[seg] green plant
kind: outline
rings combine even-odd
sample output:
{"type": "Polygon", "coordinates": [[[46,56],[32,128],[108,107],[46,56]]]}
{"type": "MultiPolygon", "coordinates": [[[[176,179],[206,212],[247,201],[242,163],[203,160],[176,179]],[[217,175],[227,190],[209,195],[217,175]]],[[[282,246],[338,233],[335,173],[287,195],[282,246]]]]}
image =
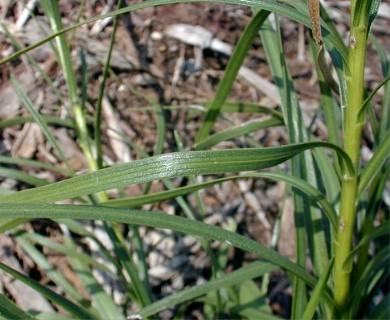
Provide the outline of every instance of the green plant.
{"type": "MultiPolygon", "coordinates": [[[[157,117],[158,133],[153,157],[133,145],[140,159],[110,167],[103,167],[100,134],[102,123],[100,105],[105,88],[103,79],[94,121],[97,156],[93,154],[92,138],[88,131],[88,119],[72,65],[66,34],[89,23],[109,17],[114,17],[147,7],[185,2],[209,2],[185,0],[152,0],[125,7],[66,28],[62,25],[57,1],[40,1],[54,34],[0,61],[4,64],[51,40],[56,39],[56,52],[68,89],[69,110],[72,114],[73,123],[40,115],[14,76],[12,80],[16,91],[32,117],[1,121],[1,127],[35,120],[66,166],[65,170],[36,161],[2,157],[2,163],[24,164],[61,172],[70,179],[49,184],[20,170],[2,169],[1,174],[26,182],[37,187],[3,195],[0,199],[1,232],[10,231],[35,261],[64,294],[59,294],[1,263],[0,268],[33,288],[74,317],[81,318],[126,318],[126,304],[130,301],[138,303],[140,318],[153,317],[160,311],[195,299],[204,303],[206,317],[218,317],[228,310],[230,316],[246,318],[274,318],[265,302],[266,290],[252,280],[280,268],[286,271],[294,285],[292,319],[322,318],[388,318],[389,310],[388,294],[372,310],[372,303],[382,284],[389,279],[388,208],[381,210],[381,201],[390,172],[390,76],[388,55],[370,31],[381,1],[351,0],[349,42],[346,46],[326,10],[316,1],[265,0],[261,1],[222,0],[214,2],[250,6],[254,15],[239,39],[213,100],[207,107],[204,121],[198,133],[193,151],[182,151],[177,140],[179,152],[162,154],[166,130],[162,106],[149,100],[157,117]],[[296,226],[297,262],[293,263],[275,251],[236,233],[198,221],[182,196],[228,180],[244,179],[249,177],[283,181],[292,186],[296,226]],[[198,237],[204,249],[212,258],[213,275],[209,282],[174,294],[159,301],[153,301],[147,274],[146,254],[136,225],[163,228],[198,237]],[[256,123],[249,122],[222,132],[210,133],[217,118],[224,112],[238,112],[244,106],[225,102],[239,70],[255,38],[260,35],[270,68],[281,96],[281,112],[245,103],[245,109],[270,115],[270,119],[256,123]],[[312,29],[311,50],[320,83],[320,111],[324,114],[330,142],[320,142],[305,125],[298,96],[284,56],[279,16],[285,16],[312,29]],[[258,147],[253,140],[247,139],[255,147],[229,150],[204,150],[219,142],[269,127],[285,125],[289,141],[288,145],[269,148],[258,147]],[[77,177],[49,128],[50,123],[71,127],[92,172],[77,177]],[[72,266],[88,291],[88,299],[80,295],[60,272],[53,270],[51,263],[30,243],[36,243],[68,255],[72,266]],[[35,218],[49,218],[59,223],[66,230],[62,244],[22,231],[21,224],[35,218]],[[371,94],[365,89],[364,70],[368,40],[374,45],[381,62],[384,79],[371,94]],[[99,285],[92,272],[92,266],[121,280],[125,284],[126,300],[120,307],[99,285]],[[233,246],[258,255],[261,259],[229,274],[223,274],[227,259],[223,247],[233,246]],[[175,198],[187,217],[178,217],[156,212],[138,210],[139,206],[175,198]],[[171,178],[186,176],[204,175],[236,172],[252,171],[241,176],[229,176],[209,182],[174,187],[171,178]],[[77,250],[73,234],[88,238],[95,242],[112,269],[77,250]],[[104,228],[113,245],[112,253],[76,219],[104,220],[104,228]],[[106,190],[121,189],[132,184],[145,184],[145,194],[137,197],[108,200],[106,190]],[[361,162],[362,131],[364,126],[371,128],[373,135],[373,157],[363,166],[361,162]],[[132,225],[132,242],[138,263],[134,259],[118,223],[132,225]],[[162,180],[167,190],[149,195],[150,182],[162,180]],[[381,87],[384,93],[380,108],[375,111],[371,99],[381,87]],[[289,174],[276,170],[256,171],[275,167],[287,161],[291,164],[289,174]],[[325,50],[329,54],[337,75],[337,83],[325,63],[325,50]],[[209,240],[219,240],[223,244],[218,254],[211,250],[209,240]],[[306,269],[307,251],[313,265],[312,273],[306,269]],[[70,205],[55,204],[66,199],[79,200],[70,205]],[[369,244],[375,247],[375,254],[370,253],[369,244]]],[[[39,315],[22,310],[4,295],[0,295],[0,315],[5,318],[55,318],[57,315],[39,315]]],[[[105,66],[104,79],[109,76],[109,55],[105,66]]],[[[88,81],[84,73],[82,94],[88,81]]],[[[201,212],[202,199],[198,197],[201,212]]]]}

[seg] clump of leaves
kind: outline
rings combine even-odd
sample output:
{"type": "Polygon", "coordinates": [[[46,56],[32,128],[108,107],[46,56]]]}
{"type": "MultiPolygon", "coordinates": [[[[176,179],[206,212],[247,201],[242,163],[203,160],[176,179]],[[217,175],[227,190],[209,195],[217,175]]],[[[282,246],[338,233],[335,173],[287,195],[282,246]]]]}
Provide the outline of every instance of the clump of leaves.
{"type": "MultiPolygon", "coordinates": [[[[388,208],[381,210],[382,197],[389,176],[390,134],[390,120],[389,56],[370,31],[381,1],[352,0],[350,6],[349,41],[346,45],[326,9],[317,1],[264,0],[260,1],[220,0],[216,2],[252,7],[253,15],[237,44],[196,138],[195,150],[158,155],[165,140],[165,125],[160,106],[155,105],[159,128],[154,157],[139,153],[143,159],[103,168],[100,137],[101,119],[100,99],[95,115],[95,142],[87,131],[88,120],[77,88],[66,33],[88,23],[110,17],[114,17],[147,7],[192,1],[150,0],[122,8],[66,28],[62,26],[58,4],[54,1],[40,1],[54,33],[32,46],[21,49],[0,63],[6,63],[51,40],[55,40],[58,59],[68,87],[68,100],[77,139],[92,172],[76,176],[68,164],[69,179],[45,185],[23,172],[3,171],[5,175],[28,182],[37,187],[0,196],[1,231],[11,231],[33,259],[64,294],[60,295],[0,262],[0,268],[38,291],[50,301],[76,318],[125,319],[128,315],[125,310],[129,302],[137,303],[140,312],[133,318],[153,317],[159,311],[196,300],[204,302],[207,317],[216,317],[229,313],[231,317],[254,318],[274,318],[265,302],[266,291],[254,279],[280,268],[287,272],[293,283],[292,318],[350,319],[359,317],[373,319],[389,318],[389,294],[380,289],[389,278],[388,208]],[[221,182],[246,177],[280,180],[292,186],[295,212],[296,262],[292,262],[275,251],[234,232],[198,221],[189,213],[184,217],[133,209],[145,204],[179,197],[221,182]],[[259,260],[226,275],[222,272],[224,264],[214,264],[214,277],[207,283],[183,290],[159,301],[153,301],[147,275],[147,265],[140,238],[135,226],[165,228],[185,234],[198,236],[207,252],[210,240],[219,240],[223,244],[258,254],[259,260]],[[222,112],[232,85],[254,39],[259,36],[262,41],[269,65],[281,97],[281,112],[267,112],[261,105],[258,111],[270,114],[273,120],[254,127],[252,123],[220,133],[210,133],[215,121],[222,112]],[[329,135],[329,142],[318,142],[304,123],[299,101],[284,56],[279,16],[284,16],[312,29],[311,50],[321,90],[319,112],[323,112],[329,135]],[[268,148],[244,148],[229,150],[203,150],[218,142],[274,125],[285,125],[289,140],[289,145],[268,148]],[[31,243],[38,243],[68,255],[74,270],[88,291],[88,299],[80,295],[69,282],[31,243]],[[20,231],[20,225],[34,218],[48,218],[56,221],[67,231],[62,244],[20,231]],[[136,197],[108,201],[105,191],[142,183],[148,184],[156,180],[163,180],[168,191],[136,197]],[[92,272],[92,267],[108,272],[125,283],[128,299],[119,307],[99,284],[92,272]],[[364,71],[368,41],[373,44],[382,64],[383,80],[371,93],[365,88],[364,71]],[[93,240],[114,267],[115,272],[76,249],[73,233],[93,240]],[[246,171],[246,175],[230,176],[210,182],[174,188],[170,179],[177,177],[237,172],[246,171]],[[113,245],[112,253],[79,223],[78,219],[104,220],[104,228],[113,245]],[[361,159],[362,129],[366,126],[373,131],[372,158],[363,166],[361,159]],[[117,223],[133,225],[135,250],[139,260],[136,264],[117,223]],[[372,99],[380,88],[384,92],[381,105],[374,111],[372,99]],[[289,173],[268,170],[286,161],[290,163],[289,173]],[[84,204],[59,205],[55,203],[67,199],[77,199],[84,204]],[[325,63],[325,53],[329,54],[335,73],[325,63]],[[305,268],[308,255],[314,268],[310,272],[305,268]],[[96,143],[97,157],[93,153],[92,143],[96,143]]],[[[65,164],[66,158],[50,131],[48,118],[38,113],[18,82],[13,78],[15,90],[65,164]]],[[[5,318],[58,317],[22,310],[4,295],[0,295],[0,314],[5,318]]],[[[30,160],[29,164],[48,169],[47,165],[30,160]]],[[[3,159],[16,164],[24,164],[22,159],[3,159]]],[[[224,259],[222,250],[216,258],[224,259]]],[[[20,123],[24,119],[14,119],[14,123],[20,123]]],[[[104,77],[108,76],[107,62],[104,77]]]]}

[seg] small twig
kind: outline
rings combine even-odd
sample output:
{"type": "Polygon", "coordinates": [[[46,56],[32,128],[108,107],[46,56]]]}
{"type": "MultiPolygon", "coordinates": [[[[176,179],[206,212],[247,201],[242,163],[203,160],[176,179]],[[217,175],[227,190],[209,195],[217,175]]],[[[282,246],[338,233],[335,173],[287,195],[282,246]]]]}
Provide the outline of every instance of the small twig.
{"type": "Polygon", "coordinates": [[[30,0],[26,5],[23,10],[18,19],[16,22],[16,26],[19,28],[22,28],[28,20],[30,17],[31,13],[34,9],[38,1],[36,0],[30,0]]]}
{"type": "Polygon", "coordinates": [[[180,52],[179,57],[176,62],[172,79],[172,96],[175,96],[175,92],[176,86],[179,80],[180,75],[185,61],[185,55],[186,49],[184,44],[181,44],[180,48],[180,52]]]}
{"type": "MultiPolygon", "coordinates": [[[[112,17],[107,17],[107,18],[97,21],[93,26],[90,31],[90,35],[94,36],[98,34],[112,21],[112,17]]],[[[110,12],[112,9],[114,1],[113,0],[109,0],[107,4],[103,9],[101,13],[104,14],[110,12]]]]}

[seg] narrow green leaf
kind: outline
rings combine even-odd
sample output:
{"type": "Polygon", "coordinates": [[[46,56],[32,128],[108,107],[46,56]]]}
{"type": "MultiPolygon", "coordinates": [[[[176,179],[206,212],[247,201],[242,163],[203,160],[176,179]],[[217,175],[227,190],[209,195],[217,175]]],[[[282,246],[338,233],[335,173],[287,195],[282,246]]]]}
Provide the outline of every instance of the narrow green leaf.
{"type": "MultiPolygon", "coordinates": [[[[290,143],[295,143],[302,142],[306,140],[305,128],[299,106],[297,97],[287,65],[283,55],[282,36],[278,16],[275,16],[275,23],[267,21],[264,25],[260,32],[267,58],[275,83],[279,90],[282,101],[282,109],[290,143]]],[[[307,231],[309,228],[305,227],[305,218],[311,212],[306,196],[298,191],[293,193],[296,243],[296,256],[297,264],[304,266],[306,261],[306,245],[307,231]]],[[[307,293],[305,289],[305,283],[299,277],[293,277],[293,290],[292,317],[298,319],[302,317],[307,299],[307,293]]],[[[300,155],[291,160],[291,169],[293,175],[305,180],[307,179],[307,166],[304,155],[300,155]]]]}
{"type": "Polygon", "coordinates": [[[258,277],[264,274],[269,273],[277,269],[277,266],[269,263],[259,261],[250,264],[228,274],[224,275],[217,279],[211,280],[206,283],[187,289],[185,289],[178,293],[169,296],[156,302],[149,306],[142,309],[138,314],[142,318],[151,316],[165,309],[171,308],[177,304],[191,300],[207,294],[212,291],[214,291],[240,284],[244,281],[258,277]]]}
{"type": "MultiPolygon", "coordinates": [[[[58,57],[68,89],[68,94],[71,101],[72,106],[78,104],[77,87],[76,81],[75,74],[73,70],[72,65],[70,54],[69,44],[63,34],[59,33],[57,37],[54,38],[57,44],[59,53],[58,57]]],[[[46,0],[41,0],[40,4],[49,20],[51,28],[54,33],[61,31],[63,28],[59,6],[57,2],[46,0]]]]}
{"type": "Polygon", "coordinates": [[[374,22],[375,19],[379,10],[380,5],[381,1],[382,0],[373,0],[369,2],[371,2],[371,6],[369,12],[369,23],[368,28],[370,31],[373,22],[374,22]]]}
{"type": "Polygon", "coordinates": [[[65,155],[53,135],[50,131],[47,125],[44,120],[36,109],[32,102],[26,94],[22,88],[19,82],[14,75],[11,75],[11,81],[18,96],[33,117],[48,140],[53,147],[58,153],[61,159],[66,165],[68,169],[71,176],[74,175],[74,171],[65,155]]]}
{"type": "Polygon", "coordinates": [[[380,225],[374,228],[364,235],[359,242],[350,253],[345,262],[345,267],[350,270],[352,270],[354,260],[356,253],[362,246],[366,245],[373,240],[379,237],[384,236],[388,234],[390,229],[390,221],[388,220],[387,220],[380,225]]]}
{"type": "Polygon", "coordinates": [[[57,1],[41,0],[40,3],[50,23],[51,29],[55,32],[59,32],[57,37],[54,38],[58,48],[58,54],[56,57],[63,73],[67,88],[67,92],[69,99],[73,117],[74,117],[75,131],[79,145],[82,150],[87,161],[90,169],[94,170],[98,169],[96,162],[91,149],[90,139],[87,124],[87,120],[85,109],[82,108],[78,91],[75,71],[73,69],[73,63],[71,58],[70,45],[64,34],[60,32],[63,28],[59,4],[57,1]]]}
{"type": "MultiPolygon", "coordinates": [[[[270,115],[282,121],[283,121],[283,115],[278,111],[269,107],[249,102],[245,102],[225,101],[222,107],[221,111],[226,112],[230,112],[230,113],[234,112],[245,113],[245,112],[252,113],[262,113],[270,115]]],[[[207,109],[211,107],[212,102],[203,102],[202,105],[204,105],[207,109]]],[[[191,115],[196,112],[200,109],[196,109],[191,112],[191,115]]]]}
{"type": "Polygon", "coordinates": [[[341,180],[336,171],[336,169],[332,160],[326,152],[326,150],[316,149],[313,152],[315,161],[318,168],[321,168],[319,173],[322,179],[321,180],[324,186],[326,194],[328,200],[331,204],[335,211],[338,211],[340,199],[340,193],[341,185],[340,180],[341,180]]]}
{"type": "Polygon", "coordinates": [[[322,208],[329,219],[335,231],[337,230],[337,215],[331,204],[325,199],[324,195],[315,188],[305,181],[301,179],[281,173],[273,172],[256,172],[258,173],[245,174],[237,176],[231,176],[199,184],[187,186],[152,194],[149,194],[141,196],[107,201],[99,204],[105,206],[119,208],[138,207],[142,205],[166,200],[185,195],[195,191],[228,181],[239,179],[254,178],[261,178],[270,179],[278,181],[283,181],[293,186],[308,195],[313,202],[317,203],[320,208],[322,208]]]}
{"type": "Polygon", "coordinates": [[[319,86],[321,94],[320,99],[320,105],[323,111],[325,118],[328,133],[329,137],[329,141],[337,145],[341,146],[341,137],[340,133],[341,123],[340,111],[338,105],[333,97],[331,88],[325,81],[324,77],[319,66],[317,62],[318,48],[314,41],[311,41],[312,57],[313,62],[316,69],[316,73],[318,78],[319,86]]]}
{"type": "MultiPolygon", "coordinates": [[[[60,205],[28,204],[11,204],[0,204],[0,218],[27,218],[31,219],[38,218],[61,219],[85,219],[100,220],[153,227],[170,229],[178,232],[226,242],[234,246],[246,251],[255,253],[272,263],[280,267],[285,269],[305,281],[309,286],[314,287],[317,282],[316,278],[308,273],[303,267],[297,265],[273,250],[265,247],[255,241],[227,230],[211,225],[205,223],[163,213],[149,212],[138,210],[121,209],[91,206],[60,205]]],[[[327,289],[324,297],[331,302],[333,301],[327,289]]]]}
{"type": "Polygon", "coordinates": [[[386,84],[390,79],[390,74],[389,74],[379,83],[364,101],[359,113],[358,118],[359,116],[359,121],[362,123],[364,123],[365,115],[366,112],[368,107],[370,106],[370,103],[372,99],[379,90],[380,89],[384,86],[386,85],[386,84]]]}
{"type": "MultiPolygon", "coordinates": [[[[96,104],[94,133],[96,150],[97,156],[96,158],[97,166],[99,169],[103,167],[103,153],[101,139],[102,133],[101,129],[102,115],[102,104],[105,90],[106,82],[109,72],[110,62],[114,45],[115,37],[118,24],[118,15],[114,19],[113,28],[111,33],[108,51],[103,71],[102,80],[100,84],[100,88],[98,98],[96,104]]],[[[88,74],[86,68],[85,70],[84,80],[86,88],[86,85],[88,74]]],[[[119,0],[118,5],[118,9],[120,6],[121,0],[119,0]]]]}
{"type": "MultiPolygon", "coordinates": [[[[377,141],[380,142],[385,131],[387,131],[390,127],[390,84],[388,81],[384,88],[384,96],[382,102],[382,110],[381,117],[379,120],[379,129],[376,135],[377,141]]],[[[389,52],[385,49],[383,45],[374,35],[370,34],[370,39],[376,50],[381,63],[382,70],[382,74],[384,78],[390,74],[390,61],[389,52]]]]}
{"type": "MultiPolygon", "coordinates": [[[[72,266],[79,278],[88,292],[91,298],[92,302],[92,306],[98,315],[100,319],[116,319],[120,320],[124,319],[124,317],[118,306],[116,306],[111,296],[106,293],[102,287],[97,281],[93,274],[91,269],[84,263],[77,258],[69,257],[72,266]]],[[[65,242],[69,247],[73,247],[75,251],[76,249],[72,241],[70,238],[65,238],[65,242]]],[[[66,214],[62,216],[66,219],[66,214]]]]}
{"type": "Polygon", "coordinates": [[[389,265],[390,251],[388,247],[384,247],[377,252],[375,254],[369,262],[357,281],[354,285],[349,298],[349,305],[351,306],[349,311],[349,315],[351,319],[355,318],[358,312],[362,305],[362,301],[368,294],[369,288],[375,286],[375,280],[380,278],[381,273],[389,274],[389,265]]]}
{"type": "Polygon", "coordinates": [[[117,258],[123,266],[125,270],[130,278],[136,294],[138,298],[138,301],[141,307],[142,307],[152,304],[152,299],[148,291],[148,289],[141,280],[139,276],[138,271],[134,262],[125,245],[125,242],[119,233],[114,232],[113,228],[107,228],[108,234],[113,244],[115,252],[117,258]]]}
{"type": "Polygon", "coordinates": [[[340,102],[337,104],[341,106],[341,117],[343,116],[342,113],[344,112],[343,107],[347,106],[347,86],[345,76],[346,74],[350,74],[350,72],[347,60],[348,52],[347,46],[345,45],[344,40],[341,34],[340,34],[334,21],[329,15],[326,9],[321,5],[320,15],[326,26],[326,29],[322,28],[323,34],[328,33],[334,37],[332,43],[325,41],[327,50],[332,60],[333,66],[335,67],[338,78],[340,98],[340,102]]]}
{"type": "MultiPolygon", "coordinates": [[[[41,66],[41,64],[36,61],[29,53],[25,53],[24,56],[31,65],[34,70],[38,72],[40,78],[44,79],[44,80],[51,89],[60,103],[63,104],[64,102],[63,97],[62,97],[59,89],[53,81],[48,74],[41,66]]],[[[18,50],[23,50],[23,45],[15,35],[15,34],[11,32],[3,22],[4,21],[0,21],[0,26],[5,33],[12,46],[18,50]]],[[[47,32],[43,29],[39,23],[37,23],[38,29],[42,34],[42,35],[47,36],[47,32]]],[[[57,52],[58,51],[54,50],[54,55],[57,56],[57,52]]],[[[54,48],[50,42],[50,46],[54,49],[54,48]]],[[[32,19],[36,18],[33,14],[32,19]]]]}
{"type": "Polygon", "coordinates": [[[76,317],[84,319],[89,319],[94,318],[94,315],[90,314],[87,310],[75,304],[69,300],[59,295],[53,291],[43,286],[39,283],[32,279],[15,270],[0,262],[0,269],[11,275],[17,279],[23,282],[44,296],[51,301],[57,304],[69,312],[76,317]]]}
{"type": "MultiPolygon", "coordinates": [[[[96,243],[99,248],[100,252],[105,259],[114,265],[116,269],[119,269],[119,263],[108,249],[99,239],[97,239],[94,233],[86,229],[84,225],[79,222],[75,220],[63,219],[53,219],[56,223],[65,225],[69,230],[78,235],[83,237],[87,237],[91,239],[96,243]]],[[[73,246],[73,244],[70,245],[73,246]]]]}
{"type": "MultiPolygon", "coordinates": [[[[51,240],[39,234],[35,233],[25,233],[24,237],[35,243],[40,244],[40,245],[49,249],[65,255],[69,257],[73,257],[82,261],[88,265],[109,273],[113,272],[105,265],[99,262],[95,259],[84,253],[76,251],[72,248],[68,247],[67,246],[51,240]]],[[[50,269],[47,266],[46,269],[50,269]]]]}
{"type": "Polygon", "coordinates": [[[375,18],[379,9],[380,1],[376,0],[372,0],[370,1],[356,1],[352,2],[351,15],[352,19],[351,22],[353,26],[359,27],[363,27],[367,28],[368,33],[375,18]]]}
{"type": "Polygon", "coordinates": [[[280,318],[272,314],[272,311],[266,300],[265,293],[261,292],[257,284],[252,280],[246,280],[239,285],[232,289],[238,291],[238,301],[233,302],[228,301],[226,308],[229,309],[232,316],[238,315],[242,318],[247,319],[256,319],[258,318],[264,320],[279,320],[280,318]]]}
{"type": "Polygon", "coordinates": [[[0,167],[0,176],[9,178],[13,179],[29,184],[33,186],[44,186],[48,184],[46,180],[38,178],[27,173],[19,170],[17,169],[13,169],[2,167],[0,167]]]}
{"type": "Polygon", "coordinates": [[[219,85],[212,103],[207,111],[205,119],[195,139],[196,144],[202,142],[209,134],[220,111],[222,106],[226,100],[240,68],[252,44],[254,39],[257,35],[260,27],[266,19],[270,12],[262,10],[259,10],[251,20],[241,35],[229,61],[228,65],[226,67],[224,75],[219,85]]]}
{"type": "Polygon", "coordinates": [[[390,155],[390,129],[386,131],[380,144],[375,151],[372,157],[365,168],[364,168],[359,177],[358,195],[360,195],[364,192],[371,182],[375,177],[382,169],[384,164],[390,155]]]}
{"type": "MultiPolygon", "coordinates": [[[[33,261],[41,268],[45,271],[45,275],[50,279],[70,298],[76,301],[81,305],[86,307],[90,304],[74,286],[59,272],[53,266],[41,252],[33,245],[27,239],[26,234],[20,234],[16,233],[14,237],[18,242],[19,244],[33,261]]],[[[50,241],[45,238],[48,242],[50,241]]]]}
{"type": "Polygon", "coordinates": [[[256,119],[245,122],[238,125],[218,132],[209,136],[194,146],[194,150],[204,150],[209,148],[219,143],[220,142],[228,140],[251,133],[253,132],[271,127],[283,125],[283,121],[279,119],[275,118],[270,118],[272,119],[262,120],[256,119]]]}
{"type": "MultiPolygon", "coordinates": [[[[35,121],[34,117],[30,116],[20,116],[18,117],[14,117],[6,119],[0,121],[0,129],[2,129],[13,126],[20,125],[30,122],[35,122],[35,121]]],[[[62,119],[56,116],[40,115],[47,124],[57,125],[62,127],[73,128],[73,124],[72,121],[68,120],[62,119]]]]}
{"type": "Polygon", "coordinates": [[[33,315],[36,316],[37,319],[42,320],[71,320],[74,319],[69,316],[66,316],[62,314],[56,313],[37,312],[32,312],[33,315]]]}
{"type": "Polygon", "coordinates": [[[9,202],[48,203],[95,193],[102,191],[155,180],[182,176],[254,170],[267,168],[277,165],[308,149],[318,147],[327,147],[337,150],[338,154],[344,159],[352,175],[354,175],[354,169],[347,155],[338,147],[326,142],[309,142],[278,147],[243,149],[180,152],[160,155],[110,167],[38,188],[25,190],[0,198],[0,202],[9,202]]]}
{"type": "Polygon", "coordinates": [[[19,319],[36,320],[36,318],[22,310],[17,305],[2,294],[0,294],[0,317],[4,318],[5,319],[19,319]]]}
{"type": "Polygon", "coordinates": [[[12,164],[22,166],[26,166],[40,168],[59,173],[66,176],[68,172],[62,168],[58,166],[56,166],[46,163],[39,161],[28,159],[22,158],[18,158],[7,156],[0,155],[0,163],[12,164]]]}
{"type": "Polygon", "coordinates": [[[328,281],[333,267],[334,259],[332,259],[327,267],[325,271],[320,277],[312,293],[309,301],[304,312],[302,319],[313,319],[313,317],[318,306],[320,302],[328,281]]]}
{"type": "Polygon", "coordinates": [[[5,222],[3,221],[1,225],[0,223],[0,233],[3,233],[9,230],[16,228],[16,227],[25,223],[29,221],[28,219],[13,219],[5,222]]]}

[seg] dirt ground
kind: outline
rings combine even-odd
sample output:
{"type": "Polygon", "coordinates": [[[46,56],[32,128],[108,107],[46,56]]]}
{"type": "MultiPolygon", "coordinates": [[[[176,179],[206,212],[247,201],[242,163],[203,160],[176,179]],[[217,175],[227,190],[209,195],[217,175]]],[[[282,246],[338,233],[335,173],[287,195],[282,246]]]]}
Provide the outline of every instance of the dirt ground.
{"type": "MultiPolygon", "coordinates": [[[[157,128],[153,103],[174,107],[166,109],[167,133],[164,152],[178,151],[172,134],[177,130],[185,149],[191,149],[203,115],[195,111],[195,106],[212,100],[229,58],[226,54],[205,43],[203,48],[195,44],[197,31],[201,40],[218,39],[227,47],[234,47],[251,16],[251,11],[247,8],[210,3],[198,4],[182,4],[143,9],[121,18],[115,41],[115,48],[111,62],[112,72],[107,82],[104,104],[104,126],[119,128],[126,138],[149,154],[153,154],[157,128]],[[180,25],[188,28],[181,39],[177,30],[180,25]]],[[[280,213],[286,190],[284,183],[250,179],[242,182],[228,182],[201,192],[205,204],[206,222],[225,226],[234,221],[236,230],[268,246],[272,245],[272,229],[277,218],[282,213],[282,235],[277,249],[288,257],[294,259],[293,217],[291,199],[287,198],[280,213]]],[[[23,57],[0,67],[0,120],[28,114],[14,92],[10,82],[10,74],[14,73],[42,114],[67,116],[65,84],[62,73],[48,44],[32,51],[31,55],[39,66],[49,75],[60,95],[56,94],[31,67],[31,63],[23,57]]],[[[159,243],[159,251],[151,255],[149,262],[154,294],[158,298],[204,280],[210,275],[210,261],[200,247],[190,236],[179,240],[173,234],[142,229],[147,246],[159,243]]],[[[308,49],[307,31],[288,19],[282,18],[285,53],[306,118],[311,119],[318,107],[319,90],[308,49]]],[[[112,28],[112,21],[105,25],[98,23],[81,27],[68,35],[73,44],[73,60],[81,83],[80,51],[84,54],[88,68],[87,109],[89,114],[93,115],[112,28]]],[[[2,128],[0,142],[1,154],[40,160],[53,164],[61,164],[37,125],[30,124],[2,128]]],[[[17,41],[23,46],[36,42],[45,31],[50,33],[48,23],[39,7],[34,9],[35,18],[22,21],[23,7],[20,1],[2,0],[0,4],[0,17],[17,41]]],[[[235,83],[228,100],[252,102],[279,109],[278,98],[269,90],[263,90],[252,83],[249,77],[240,76],[235,83]]],[[[80,10],[80,1],[60,1],[64,24],[71,25],[76,18],[87,19],[114,7],[113,1],[97,1],[93,0],[80,10]]],[[[291,296],[291,285],[282,273],[272,275],[268,298],[275,313],[288,318],[291,296]]],[[[1,235],[0,246],[9,250],[7,259],[12,259],[17,267],[43,283],[49,281],[45,275],[7,235],[1,235]]],[[[74,139],[74,133],[67,128],[55,126],[53,131],[74,168],[81,172],[87,169],[87,164],[74,139]]],[[[254,42],[244,65],[269,85],[273,83],[260,38],[254,42]]],[[[105,162],[111,164],[139,158],[135,151],[123,151],[123,144],[117,144],[109,130],[103,130],[105,162]]],[[[251,134],[253,139],[265,146],[279,145],[288,142],[284,128],[276,127],[251,134]]],[[[372,89],[382,80],[380,64],[372,46],[369,46],[367,72],[368,89],[372,89]]],[[[385,9],[373,29],[380,42],[390,53],[389,16],[385,9]]],[[[47,221],[38,221],[25,226],[49,237],[62,237],[57,225],[47,221]]],[[[244,262],[257,258],[231,248],[227,270],[234,270],[244,262]]],[[[218,121],[215,130],[226,128],[231,123],[238,123],[254,118],[253,114],[224,114],[225,119],[218,121]]],[[[346,31],[347,18],[341,13],[345,12],[344,2],[326,1],[338,10],[337,20],[339,29],[346,31]]],[[[0,32],[0,53],[3,57],[13,52],[15,45],[4,32],[0,32]]],[[[64,178],[59,174],[26,167],[26,171],[51,182],[64,178]]],[[[163,210],[175,214],[181,214],[181,208],[172,200],[147,208],[163,210]]],[[[63,257],[54,254],[51,259],[56,266],[61,267],[68,278],[75,278],[63,257]]],[[[30,185],[4,177],[0,182],[3,188],[22,189],[30,185]]],[[[246,139],[240,138],[216,146],[216,148],[229,148],[249,145],[246,139]]],[[[320,118],[312,129],[321,139],[327,139],[326,127],[320,118]]],[[[0,278],[3,287],[16,301],[21,300],[19,292],[10,291],[3,273],[0,278]]],[[[126,193],[130,196],[143,193],[141,185],[127,188],[126,193]]],[[[366,151],[369,157],[371,145],[370,131],[367,127],[365,134],[366,151]]],[[[189,318],[202,319],[195,306],[187,312],[189,318]]],[[[152,192],[164,189],[161,183],[153,183],[152,192]]],[[[190,195],[189,201],[196,211],[196,198],[190,195]]],[[[383,94],[379,93],[375,101],[379,103],[383,94]]],[[[181,184],[186,182],[179,179],[174,183],[181,184]]],[[[390,8],[389,1],[382,1],[386,5],[390,8]]]]}

